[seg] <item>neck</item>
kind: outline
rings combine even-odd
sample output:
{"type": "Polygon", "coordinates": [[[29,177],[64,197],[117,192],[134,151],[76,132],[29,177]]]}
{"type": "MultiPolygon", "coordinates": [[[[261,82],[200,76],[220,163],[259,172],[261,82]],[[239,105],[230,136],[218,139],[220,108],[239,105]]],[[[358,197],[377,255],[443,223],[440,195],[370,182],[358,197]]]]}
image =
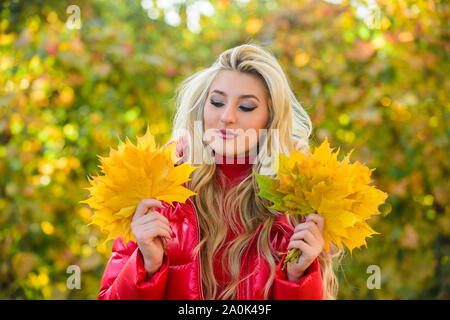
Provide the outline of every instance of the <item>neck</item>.
{"type": "Polygon", "coordinates": [[[253,156],[247,155],[224,155],[218,154],[214,152],[214,154],[216,165],[230,165],[253,164],[257,156],[258,155],[251,155],[253,156]]]}
{"type": "Polygon", "coordinates": [[[251,156],[247,155],[243,156],[228,156],[217,154],[215,154],[216,167],[232,182],[239,182],[243,180],[247,176],[250,174],[256,156],[251,156]]]}

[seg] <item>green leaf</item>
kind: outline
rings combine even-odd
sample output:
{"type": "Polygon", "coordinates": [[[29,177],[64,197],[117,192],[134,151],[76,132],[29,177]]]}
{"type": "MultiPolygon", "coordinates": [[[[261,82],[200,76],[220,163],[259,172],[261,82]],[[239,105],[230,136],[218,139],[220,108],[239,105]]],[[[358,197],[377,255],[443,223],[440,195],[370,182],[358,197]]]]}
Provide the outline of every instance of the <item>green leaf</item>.
{"type": "Polygon", "coordinates": [[[268,208],[276,210],[283,211],[287,210],[287,207],[283,206],[282,197],[286,195],[275,190],[279,187],[279,180],[271,178],[267,176],[258,174],[254,172],[260,191],[257,195],[268,200],[274,204],[268,208]]]}

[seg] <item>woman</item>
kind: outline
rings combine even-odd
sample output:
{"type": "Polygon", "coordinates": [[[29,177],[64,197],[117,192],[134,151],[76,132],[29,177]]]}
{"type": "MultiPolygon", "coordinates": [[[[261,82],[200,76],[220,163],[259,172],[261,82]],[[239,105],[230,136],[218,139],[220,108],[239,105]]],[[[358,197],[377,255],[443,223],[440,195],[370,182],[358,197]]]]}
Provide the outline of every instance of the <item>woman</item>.
{"type": "Polygon", "coordinates": [[[301,222],[295,218],[267,208],[272,204],[256,195],[259,191],[253,172],[274,176],[274,152],[290,154],[293,144],[298,150],[307,151],[312,122],[291,91],[288,80],[274,56],[256,45],[245,44],[223,52],[212,66],[189,77],[181,85],[177,93],[178,110],[174,120],[174,136],[184,135],[177,143],[178,156],[198,167],[184,185],[197,194],[184,203],[175,203],[174,207],[155,199],[143,199],[137,207],[131,227],[137,243],[130,241],[125,247],[120,238],[113,243],[113,251],[102,280],[99,299],[332,299],[336,297],[337,283],[333,269],[331,252],[323,251],[323,218],[316,214],[309,214],[301,222]],[[283,268],[284,252],[292,248],[301,249],[300,259],[283,268]]]}

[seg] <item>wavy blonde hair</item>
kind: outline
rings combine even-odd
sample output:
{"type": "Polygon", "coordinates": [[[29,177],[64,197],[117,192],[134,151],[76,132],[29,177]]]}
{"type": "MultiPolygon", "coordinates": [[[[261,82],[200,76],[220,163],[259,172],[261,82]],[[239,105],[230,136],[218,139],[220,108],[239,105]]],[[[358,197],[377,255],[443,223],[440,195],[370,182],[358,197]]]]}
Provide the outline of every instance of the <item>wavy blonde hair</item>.
{"type": "MultiPolygon", "coordinates": [[[[191,174],[191,179],[185,186],[198,194],[192,198],[197,212],[200,234],[200,241],[194,252],[200,255],[202,290],[204,299],[236,299],[237,288],[242,279],[238,279],[243,257],[257,228],[262,224],[262,228],[256,243],[258,252],[265,258],[271,270],[269,279],[264,289],[264,296],[267,300],[275,277],[277,252],[270,245],[270,233],[275,220],[280,213],[267,208],[270,203],[256,195],[259,191],[254,174],[250,174],[240,183],[226,192],[216,180],[216,174],[221,175],[220,169],[216,171],[213,151],[203,138],[204,131],[203,112],[211,84],[220,71],[237,71],[256,76],[263,80],[268,98],[269,118],[266,128],[269,133],[276,132],[278,136],[274,137],[270,134],[259,140],[258,153],[252,168],[255,172],[275,177],[275,172],[272,166],[275,156],[274,151],[289,155],[294,144],[299,151],[306,152],[309,147],[308,140],[312,130],[311,120],[292,92],[289,82],[277,60],[270,52],[255,44],[248,43],[229,49],[222,53],[211,66],[196,73],[185,79],[176,90],[177,111],[174,117],[174,124],[172,138],[177,139],[184,133],[190,146],[187,161],[200,167],[191,174]],[[223,247],[225,251],[222,259],[228,259],[229,270],[225,270],[231,277],[230,283],[219,293],[217,281],[214,276],[213,263],[214,256],[223,247]],[[225,244],[226,234],[232,230],[239,236],[231,242],[225,244]],[[234,212],[238,212],[243,227],[236,222],[234,212]]],[[[338,284],[333,268],[333,260],[337,253],[322,251],[319,257],[323,282],[323,299],[336,299],[338,284]]],[[[290,217],[288,221],[293,227],[300,222],[302,217],[290,217]]]]}

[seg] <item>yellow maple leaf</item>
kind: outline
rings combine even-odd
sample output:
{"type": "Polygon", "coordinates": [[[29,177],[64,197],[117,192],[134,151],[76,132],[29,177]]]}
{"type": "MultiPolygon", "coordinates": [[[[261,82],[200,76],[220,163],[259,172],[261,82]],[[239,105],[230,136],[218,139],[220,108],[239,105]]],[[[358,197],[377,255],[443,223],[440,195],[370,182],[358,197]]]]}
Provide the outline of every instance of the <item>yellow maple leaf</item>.
{"type": "Polygon", "coordinates": [[[101,163],[100,167],[103,175],[90,177],[89,181],[92,186],[86,189],[90,191],[90,197],[80,203],[85,203],[95,210],[90,223],[98,226],[102,232],[108,234],[106,241],[118,238],[122,236],[124,244],[131,240],[135,241],[130,225],[137,206],[142,199],[150,198],[164,201],[173,206],[173,202],[179,202],[183,203],[191,196],[197,194],[181,185],[189,180],[190,174],[197,168],[188,163],[184,163],[177,166],[174,165],[180,159],[175,154],[176,142],[158,148],[148,126],[145,135],[137,138],[136,146],[127,137],[125,143],[120,144],[117,150],[110,148],[109,158],[98,156],[101,163]]]}
{"type": "Polygon", "coordinates": [[[293,147],[290,157],[279,153],[274,168],[278,168],[276,180],[264,177],[255,173],[260,190],[259,195],[273,202],[272,208],[291,214],[307,215],[311,213],[316,213],[324,217],[324,236],[325,244],[323,249],[329,250],[330,241],[339,247],[343,244],[351,251],[355,248],[366,244],[366,238],[378,233],[370,228],[366,221],[373,215],[379,214],[378,207],[387,199],[387,194],[370,185],[371,181],[370,176],[374,169],[370,169],[358,162],[350,163],[350,155],[353,151],[347,154],[341,162],[337,159],[339,148],[335,153],[326,140],[312,152],[305,155],[293,147]],[[275,190],[270,186],[277,185],[275,190]]]}

